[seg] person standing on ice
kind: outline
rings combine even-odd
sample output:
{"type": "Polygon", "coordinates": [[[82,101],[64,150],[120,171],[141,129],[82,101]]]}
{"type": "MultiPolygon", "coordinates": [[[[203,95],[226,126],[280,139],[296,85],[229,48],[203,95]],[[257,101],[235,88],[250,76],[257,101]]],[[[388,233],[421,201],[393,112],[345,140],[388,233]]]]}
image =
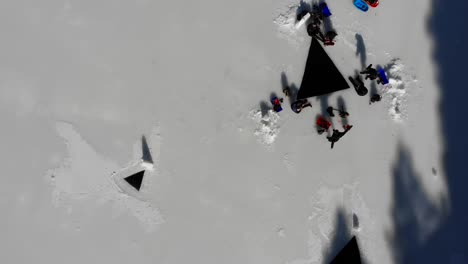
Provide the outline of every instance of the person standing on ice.
{"type": "Polygon", "coordinates": [[[369,105],[370,104],[381,101],[382,97],[382,96],[378,94],[374,94],[370,99],[369,105]]]}
{"type": "Polygon", "coordinates": [[[373,65],[371,63],[366,69],[360,72],[360,74],[364,74],[366,75],[365,77],[366,81],[368,79],[373,80],[377,79],[377,83],[381,84],[380,83],[380,77],[377,70],[371,66],[373,65]]]}
{"type": "Polygon", "coordinates": [[[343,127],[346,129],[342,132],[338,131],[340,130],[333,129],[333,133],[332,135],[327,137],[328,141],[331,142],[331,148],[333,149],[335,141],[336,142],[348,132],[353,126],[351,125],[347,125],[343,127]]]}

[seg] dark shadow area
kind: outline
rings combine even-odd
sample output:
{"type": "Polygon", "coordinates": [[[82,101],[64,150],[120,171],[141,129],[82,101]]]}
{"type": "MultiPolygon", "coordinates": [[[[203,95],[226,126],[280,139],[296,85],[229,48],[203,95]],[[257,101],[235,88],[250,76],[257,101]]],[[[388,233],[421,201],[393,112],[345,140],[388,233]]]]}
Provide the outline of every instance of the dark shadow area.
{"type": "Polygon", "coordinates": [[[300,19],[297,19],[303,12],[310,12],[312,11],[312,7],[310,3],[304,2],[306,1],[301,0],[298,7],[296,11],[296,19],[297,21],[300,19]]]}
{"type": "Polygon", "coordinates": [[[291,83],[289,87],[290,89],[290,96],[289,96],[291,100],[291,103],[295,101],[296,99],[297,101],[297,96],[299,89],[294,83],[291,83]]]}
{"type": "Polygon", "coordinates": [[[353,225],[353,229],[358,230],[359,230],[359,220],[358,216],[354,213],[353,214],[353,222],[352,220],[353,225]]]}
{"type": "Polygon", "coordinates": [[[270,95],[269,99],[271,100],[271,99],[276,97],[277,98],[279,99],[283,97],[279,97],[276,92],[272,92],[270,95]]]}
{"type": "Polygon", "coordinates": [[[263,117],[264,117],[269,113],[267,112],[273,108],[265,101],[261,101],[260,104],[260,108],[262,116],[263,117]]]}
{"type": "Polygon", "coordinates": [[[379,94],[378,91],[377,87],[376,82],[371,82],[370,87],[369,99],[369,103],[370,105],[372,101],[372,97],[377,94],[379,94]]]}
{"type": "MultiPolygon", "coordinates": [[[[326,33],[330,31],[333,31],[337,33],[335,29],[334,28],[333,23],[331,19],[334,16],[332,15],[328,17],[324,17],[323,21],[324,33],[326,33]]],[[[320,1],[320,3],[326,2],[324,1],[320,1]]]]}
{"type": "Polygon", "coordinates": [[[387,239],[394,250],[394,259],[395,263],[450,263],[450,254],[437,256],[444,247],[444,242],[431,249],[435,251],[430,252],[429,248],[425,248],[427,244],[426,238],[430,237],[435,228],[437,228],[439,219],[442,219],[446,213],[445,209],[439,209],[434,203],[421,185],[420,176],[415,170],[411,154],[406,147],[400,144],[397,151],[397,156],[393,166],[392,174],[393,180],[393,191],[394,203],[391,212],[393,219],[393,230],[387,233],[387,239]]]}
{"type": "MultiPolygon", "coordinates": [[[[337,106],[339,110],[343,111],[348,112],[346,106],[346,104],[344,98],[340,95],[337,99],[337,106]]],[[[341,122],[343,126],[349,125],[348,124],[348,118],[344,117],[346,118],[341,117],[341,122]]]]}
{"type": "Polygon", "coordinates": [[[367,65],[366,66],[367,54],[363,36],[357,33],[355,34],[356,42],[356,56],[359,56],[361,65],[361,69],[365,69],[367,65]]]}
{"type": "Polygon", "coordinates": [[[281,86],[283,91],[286,87],[288,87],[289,83],[288,84],[288,79],[285,72],[282,72],[281,75],[281,86]]]}
{"type": "Polygon", "coordinates": [[[289,96],[286,97],[288,97],[289,105],[291,105],[295,100],[296,102],[297,95],[299,90],[297,86],[293,83],[289,84],[288,81],[288,79],[285,73],[283,71],[281,74],[281,84],[282,90],[283,92],[285,88],[289,88],[289,96]]]}
{"type": "Polygon", "coordinates": [[[139,172],[138,172],[125,178],[124,179],[124,180],[137,190],[139,191],[142,183],[143,177],[145,172],[144,170],[139,172]]]}
{"type": "Polygon", "coordinates": [[[145,136],[143,135],[141,139],[142,143],[142,157],[143,161],[149,163],[153,164],[154,163],[152,157],[147,141],[145,136]]]}
{"type": "MultiPolygon", "coordinates": [[[[468,145],[468,138],[465,133],[468,126],[467,122],[460,122],[460,117],[468,116],[468,110],[465,106],[468,95],[468,89],[464,88],[464,79],[468,57],[468,35],[465,28],[468,23],[468,1],[462,0],[451,1],[448,5],[446,1],[438,0],[432,0],[432,12],[429,16],[428,27],[429,34],[433,36],[433,61],[437,68],[436,73],[437,83],[440,89],[440,121],[444,144],[443,169],[445,173],[447,186],[447,201],[446,208],[451,208],[438,213],[442,216],[441,222],[431,234],[424,236],[419,225],[417,214],[410,212],[409,206],[414,206],[415,202],[409,203],[407,202],[421,199],[421,193],[408,188],[408,180],[395,179],[395,205],[394,214],[395,228],[391,234],[394,250],[395,259],[397,263],[468,263],[468,212],[467,208],[468,194],[467,190],[468,180],[466,165],[468,145]],[[406,210],[407,214],[402,216],[398,209],[406,210]],[[406,199],[400,198],[404,194],[406,199]]],[[[424,210],[431,213],[434,209],[430,206],[424,210]]],[[[407,158],[399,158],[401,163],[407,158]]],[[[397,174],[401,175],[401,170],[396,170],[397,174]]],[[[408,178],[411,173],[407,173],[408,178]]],[[[414,181],[409,180],[410,184],[414,181]]]]}
{"type": "Polygon", "coordinates": [[[369,97],[371,97],[376,94],[378,94],[378,92],[376,82],[371,82],[370,86],[370,90],[369,97]]]}
{"type": "Polygon", "coordinates": [[[334,231],[333,237],[330,240],[331,242],[328,248],[326,248],[322,253],[324,262],[322,263],[327,264],[331,262],[349,241],[351,238],[351,231],[348,225],[346,220],[346,216],[345,212],[343,208],[339,208],[336,213],[334,231]]]}

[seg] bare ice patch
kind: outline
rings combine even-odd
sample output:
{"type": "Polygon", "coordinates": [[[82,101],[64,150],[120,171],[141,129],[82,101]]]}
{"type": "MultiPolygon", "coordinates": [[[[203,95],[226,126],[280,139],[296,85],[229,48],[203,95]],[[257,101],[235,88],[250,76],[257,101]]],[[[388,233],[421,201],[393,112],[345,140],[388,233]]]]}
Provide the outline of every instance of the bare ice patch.
{"type": "MultiPolygon", "coordinates": [[[[65,141],[68,153],[68,157],[64,159],[61,165],[57,168],[53,169],[47,173],[53,187],[53,201],[56,206],[60,207],[64,207],[70,210],[81,200],[95,200],[98,204],[111,203],[113,207],[115,215],[119,215],[128,212],[135,216],[146,228],[148,231],[152,231],[160,224],[164,222],[163,218],[158,209],[153,207],[145,198],[144,193],[132,192],[118,184],[122,183],[116,180],[116,171],[122,169],[116,163],[99,155],[79,134],[71,124],[61,122],[56,125],[57,132],[65,141]]],[[[140,161],[133,164],[124,170],[125,171],[136,169],[144,170],[146,164],[140,161]]],[[[149,181],[153,177],[147,177],[149,181]]]]}
{"type": "Polygon", "coordinates": [[[388,76],[389,84],[383,91],[386,96],[384,97],[389,109],[388,108],[389,114],[394,121],[401,122],[407,118],[406,104],[407,106],[407,98],[410,92],[416,88],[418,88],[418,81],[416,78],[415,74],[412,74],[410,69],[404,65],[399,58],[394,59],[388,64],[383,67],[388,76]]]}
{"type": "Polygon", "coordinates": [[[262,110],[252,110],[249,115],[250,118],[255,121],[256,127],[254,133],[258,138],[260,143],[270,146],[274,143],[278,134],[280,129],[279,123],[279,115],[275,112],[273,110],[269,109],[266,113],[262,113],[262,110]]]}

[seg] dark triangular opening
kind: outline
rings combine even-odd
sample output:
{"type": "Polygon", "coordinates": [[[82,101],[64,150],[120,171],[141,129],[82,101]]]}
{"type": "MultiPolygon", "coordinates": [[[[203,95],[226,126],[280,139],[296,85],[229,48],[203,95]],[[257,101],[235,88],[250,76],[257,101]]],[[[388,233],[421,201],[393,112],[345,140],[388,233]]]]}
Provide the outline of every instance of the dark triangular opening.
{"type": "Polygon", "coordinates": [[[327,54],[317,39],[313,38],[311,44],[300,89],[297,95],[297,99],[304,99],[310,97],[327,94],[349,88],[349,85],[331,59],[327,54]]]}
{"type": "Polygon", "coordinates": [[[338,254],[333,260],[330,264],[339,264],[343,263],[352,264],[361,264],[361,258],[359,248],[357,242],[356,237],[353,236],[353,237],[346,245],[338,254]]]}
{"type": "Polygon", "coordinates": [[[144,174],[145,171],[143,170],[125,178],[124,177],[125,181],[126,181],[137,190],[139,191],[141,186],[144,174]]]}

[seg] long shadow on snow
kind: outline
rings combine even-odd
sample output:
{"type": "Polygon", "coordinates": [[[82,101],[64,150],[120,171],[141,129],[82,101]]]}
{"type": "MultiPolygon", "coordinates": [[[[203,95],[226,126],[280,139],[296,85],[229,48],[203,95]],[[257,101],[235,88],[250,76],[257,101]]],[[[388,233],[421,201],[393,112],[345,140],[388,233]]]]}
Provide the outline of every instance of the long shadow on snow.
{"type": "Polygon", "coordinates": [[[365,69],[367,65],[366,66],[367,60],[367,54],[363,36],[357,33],[355,34],[356,42],[356,56],[359,56],[361,64],[361,70],[365,69]]]}
{"type": "Polygon", "coordinates": [[[431,236],[431,232],[438,227],[438,221],[443,218],[446,213],[446,203],[442,203],[441,209],[432,201],[430,196],[426,193],[419,180],[421,176],[415,170],[413,163],[411,154],[406,147],[401,144],[398,147],[397,157],[392,169],[394,203],[391,212],[393,219],[393,229],[386,234],[389,243],[395,251],[394,257],[395,263],[445,263],[449,260],[448,255],[439,257],[429,255],[439,255],[439,250],[437,247],[434,252],[426,252],[426,248],[427,238],[431,236]]]}
{"type": "Polygon", "coordinates": [[[265,101],[261,101],[260,104],[260,108],[262,116],[263,117],[264,117],[269,113],[267,112],[273,108],[265,101]]]}
{"type": "Polygon", "coordinates": [[[281,86],[283,91],[286,87],[289,87],[290,93],[288,97],[289,105],[290,107],[295,100],[296,100],[299,89],[294,83],[289,84],[288,81],[288,79],[285,73],[283,71],[281,74],[281,86]]]}
{"type": "MultiPolygon", "coordinates": [[[[432,0],[432,13],[428,21],[428,29],[434,40],[433,53],[433,59],[437,67],[437,79],[440,90],[440,119],[445,147],[443,162],[448,191],[447,198],[449,210],[442,209],[439,213],[442,217],[441,222],[432,233],[426,236],[419,226],[420,215],[409,211],[416,210],[417,202],[407,203],[413,200],[425,201],[420,192],[416,192],[409,186],[417,184],[411,179],[412,170],[395,170],[400,172],[409,171],[405,177],[411,177],[405,181],[395,178],[395,207],[394,212],[395,228],[391,236],[394,247],[394,255],[397,263],[468,263],[468,245],[466,241],[468,234],[468,212],[466,208],[468,179],[466,171],[466,160],[468,145],[468,139],[465,132],[468,126],[461,118],[467,116],[468,112],[465,106],[468,95],[468,89],[464,88],[466,63],[468,59],[468,35],[463,28],[468,22],[468,1],[462,0],[453,1],[449,4],[441,0],[432,0]],[[402,217],[399,211],[408,212],[402,217]],[[407,196],[405,200],[401,195],[407,196]]],[[[408,155],[400,149],[400,162],[404,162],[408,155]]],[[[433,207],[428,205],[428,213],[432,213],[433,207]]],[[[410,167],[411,163],[404,166],[410,167]]]]}
{"type": "Polygon", "coordinates": [[[143,161],[153,164],[153,161],[151,153],[145,136],[143,135],[141,139],[142,143],[142,157],[143,161]]]}
{"type": "MultiPolygon", "coordinates": [[[[347,112],[346,105],[344,98],[340,95],[337,99],[337,108],[339,109],[347,112]]],[[[341,124],[344,126],[348,125],[348,118],[340,118],[341,120],[341,124]]],[[[340,115],[336,116],[339,117],[339,116],[340,115]]]]}
{"type": "Polygon", "coordinates": [[[305,2],[302,0],[301,0],[298,7],[296,11],[296,20],[299,15],[300,14],[304,11],[310,12],[312,11],[312,7],[310,3],[305,2]]]}
{"type": "Polygon", "coordinates": [[[352,236],[351,233],[350,227],[348,226],[345,212],[343,208],[338,208],[336,213],[335,220],[334,233],[329,247],[322,251],[323,263],[326,264],[330,263],[334,258],[343,248],[348,242],[352,236]]]}

